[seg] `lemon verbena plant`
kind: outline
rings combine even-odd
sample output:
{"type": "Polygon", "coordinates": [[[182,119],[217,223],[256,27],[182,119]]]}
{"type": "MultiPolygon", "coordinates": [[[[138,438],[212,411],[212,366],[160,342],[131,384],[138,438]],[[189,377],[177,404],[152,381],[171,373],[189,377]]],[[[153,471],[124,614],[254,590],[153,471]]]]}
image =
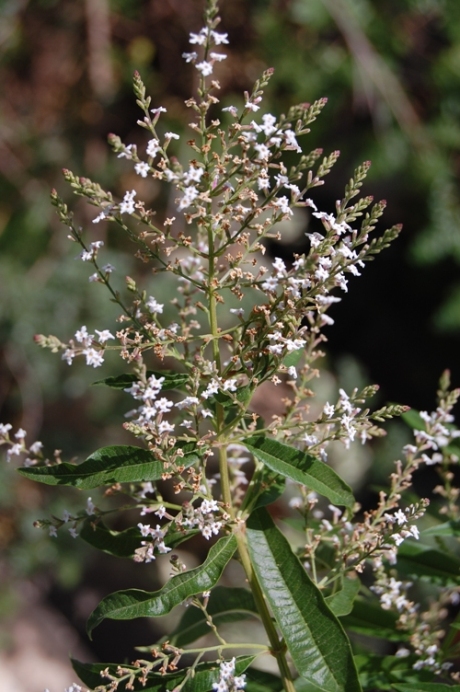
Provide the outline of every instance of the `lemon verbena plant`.
{"type": "Polygon", "coordinates": [[[267,69],[240,105],[218,110],[219,83],[214,76],[224,58],[228,35],[219,31],[217,0],[207,0],[204,28],[190,35],[191,51],[183,56],[200,73],[197,95],[185,102],[192,115],[189,161],[182,163],[173,156],[179,136],[161,126],[164,107],[153,107],[139,73],[134,75],[134,89],[146,139],[142,148],[109,136],[114,152],[130,161],[139,177],[174,188],[175,216],[158,218],[133,188],[118,199],[92,181],[64,170],[65,180],[97,210],[90,232],[82,231],[55,190],[51,200],[92,272],[88,280],[104,286],[121,310],[117,323],[91,333],[82,325],[67,343],[54,336],[36,336],[38,344],[60,354],[70,364],[79,357],[97,369],[109,352],[122,356],[126,373],[101,380],[106,386],[121,389],[132,402],[123,427],[135,438],[133,444],[102,447],[81,463],[48,461],[40,442],[26,443],[26,431],[2,424],[0,434],[9,459],[25,454],[22,475],[45,484],[73,486],[82,490],[106,489],[98,507],[89,496],[82,512],[36,522],[54,537],[63,526],[98,549],[142,563],[170,560],[170,577],[157,592],[129,589],[106,596],[88,618],[89,635],[105,619],[155,618],[187,605],[178,626],[160,640],[140,649],[139,658],[129,664],[86,664],[74,661],[75,671],[88,688],[102,692],[122,690],[225,692],[270,690],[344,692],[378,689],[421,690],[423,682],[455,676],[448,661],[456,651],[455,629],[448,635],[447,625],[458,600],[459,558],[449,543],[458,533],[458,506],[451,465],[458,460],[458,436],[451,413],[460,391],[449,391],[448,374],[443,375],[436,412],[416,414],[395,403],[373,411],[367,406],[378,387],[338,391],[335,400],[318,406],[311,386],[320,373],[324,327],[334,322],[328,313],[369,261],[399,235],[399,226],[373,235],[386,203],[358,196],[370,164],[358,166],[333,212],[318,210],[314,195],[339,156],[305,149],[305,137],[327,100],[297,106],[278,118],[263,111],[263,95],[273,71],[267,69]],[[361,510],[349,487],[327,461],[331,444],[365,444],[383,434],[382,422],[403,413],[414,430],[414,443],[406,445],[375,508],[361,510]],[[117,283],[97,235],[101,224],[130,238],[138,258],[150,265],[152,274],[139,281],[128,277],[124,288],[117,283]],[[421,465],[437,465],[442,521],[432,512],[430,525],[445,541],[438,548],[420,540],[419,520],[427,513],[428,501],[415,496],[411,478],[421,465]],[[317,229],[306,234],[306,251],[287,260],[266,257],[266,244],[292,216],[295,208],[309,214],[317,229]],[[189,570],[173,549],[198,535],[208,550],[202,565],[189,570]],[[138,519],[122,531],[111,530],[111,518],[116,511],[138,519]],[[272,396],[282,398],[282,405],[273,416],[261,413],[260,400],[272,396]],[[232,559],[241,563],[241,583],[229,585],[224,572],[232,559]],[[259,623],[265,634],[257,642],[244,637],[247,618],[259,623]],[[163,275],[170,300],[161,303],[157,289],[163,275]],[[430,590],[416,593],[416,580],[426,579],[430,590]],[[371,638],[386,644],[366,650],[365,641],[371,638]],[[290,505],[281,502],[287,483],[291,493],[290,505]],[[290,518],[289,530],[280,520],[282,508],[290,518]],[[227,634],[226,622],[241,623],[227,634]],[[366,639],[352,639],[356,631],[366,639]]]}

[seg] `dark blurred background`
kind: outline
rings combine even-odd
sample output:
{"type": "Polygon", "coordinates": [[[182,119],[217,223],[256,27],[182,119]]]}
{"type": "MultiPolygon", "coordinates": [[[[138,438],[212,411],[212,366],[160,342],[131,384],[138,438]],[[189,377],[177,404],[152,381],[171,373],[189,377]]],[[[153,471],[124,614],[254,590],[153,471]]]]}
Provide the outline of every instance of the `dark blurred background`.
{"type": "MultiPolygon", "coordinates": [[[[219,71],[222,105],[237,104],[264,68],[275,66],[275,73],[265,97],[264,112],[283,113],[293,104],[328,96],[328,105],[312,130],[308,149],[341,150],[341,159],[323,186],[312,195],[320,209],[332,212],[354,167],[368,158],[373,164],[364,192],[389,201],[383,224],[403,223],[402,237],[363,272],[361,279],[351,280],[349,294],[334,310],[335,326],[329,329],[327,368],[341,382],[349,382],[357,373],[364,382],[381,384],[381,401],[397,401],[420,409],[434,406],[436,384],[443,369],[450,368],[454,385],[460,385],[460,189],[460,3],[456,0],[293,0],[221,0],[222,30],[229,33],[228,58],[219,71]]],[[[70,368],[56,356],[38,349],[33,342],[34,333],[56,334],[66,341],[79,326],[110,328],[112,312],[101,287],[88,284],[87,272],[48,201],[53,186],[67,200],[71,199],[60,172],[63,167],[89,177],[118,193],[142,182],[123,161],[116,159],[105,142],[112,131],[129,143],[144,141],[136,122],[139,115],[132,92],[132,73],[139,69],[155,106],[166,106],[165,128],[186,133],[187,111],[183,103],[194,87],[194,69],[180,57],[188,48],[188,32],[200,30],[203,0],[0,0],[0,421],[27,428],[30,441],[40,439],[50,448],[62,448],[67,458],[90,453],[96,446],[121,441],[122,398],[87,385],[110,372],[110,361],[97,373],[76,364],[70,368]]],[[[27,485],[2,464],[0,471],[0,569],[3,576],[0,614],[9,617],[18,610],[13,595],[18,583],[33,583],[81,629],[90,604],[107,591],[126,586],[125,579],[71,538],[53,543],[30,527],[33,520],[51,509],[57,513],[76,500],[27,485]],[[72,589],[86,583],[75,601],[72,589]],[[110,576],[101,588],[100,570],[110,576]],[[57,562],[57,549],[65,556],[57,562]]],[[[118,238],[107,237],[108,258],[117,266],[119,277],[136,270],[118,238]]],[[[298,236],[268,251],[283,256],[302,249],[305,227],[298,236]]],[[[122,645],[115,652],[113,639],[105,651],[102,636],[96,638],[96,655],[105,658],[128,655],[122,645]]],[[[162,212],[165,201],[153,184],[142,196],[162,212]]],[[[91,231],[87,206],[73,200],[78,222],[91,231]]],[[[133,577],[143,586],[145,577],[133,577]]]]}

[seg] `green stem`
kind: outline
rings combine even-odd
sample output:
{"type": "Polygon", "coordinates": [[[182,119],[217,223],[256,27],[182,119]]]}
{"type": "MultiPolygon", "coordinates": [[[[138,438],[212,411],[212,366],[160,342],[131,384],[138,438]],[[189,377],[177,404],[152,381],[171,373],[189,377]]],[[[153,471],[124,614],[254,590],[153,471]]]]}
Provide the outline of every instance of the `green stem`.
{"type": "Polygon", "coordinates": [[[242,564],[244,569],[260,616],[269,640],[272,654],[276,658],[285,692],[295,692],[292,676],[287,663],[286,654],[286,647],[280,640],[265,600],[262,590],[252,566],[244,535],[241,531],[235,533],[238,544],[238,549],[242,564]]]}

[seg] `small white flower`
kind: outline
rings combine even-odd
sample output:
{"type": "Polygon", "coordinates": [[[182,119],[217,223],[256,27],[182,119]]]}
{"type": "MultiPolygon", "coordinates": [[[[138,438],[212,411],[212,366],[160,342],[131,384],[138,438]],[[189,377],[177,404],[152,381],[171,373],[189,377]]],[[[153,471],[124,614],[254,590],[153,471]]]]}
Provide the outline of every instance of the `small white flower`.
{"type": "Polygon", "coordinates": [[[177,134],[172,132],[166,132],[165,135],[165,139],[167,140],[176,139],[174,140],[178,140],[180,139],[180,135],[177,134]]]}
{"type": "Polygon", "coordinates": [[[213,30],[212,29],[210,33],[212,40],[213,40],[215,45],[229,44],[228,35],[227,33],[220,33],[213,30]]]}
{"type": "Polygon", "coordinates": [[[213,52],[210,53],[210,58],[215,61],[220,62],[226,59],[228,55],[219,53],[213,52]]]}
{"type": "Polygon", "coordinates": [[[96,332],[99,336],[99,340],[98,338],[99,343],[103,344],[107,342],[107,340],[111,339],[115,339],[115,338],[108,329],[100,331],[96,329],[96,332]]]}
{"type": "Polygon", "coordinates": [[[88,348],[83,350],[83,354],[86,358],[86,364],[95,367],[95,368],[101,366],[104,361],[103,354],[101,351],[97,351],[92,348],[88,348]]]}
{"type": "Polygon", "coordinates": [[[197,59],[198,55],[196,52],[188,52],[190,53],[185,52],[181,54],[183,55],[182,56],[187,63],[193,62],[193,61],[197,59]]]}
{"type": "Polygon", "coordinates": [[[147,145],[146,151],[147,155],[153,158],[154,158],[160,149],[160,145],[157,139],[150,139],[147,145]]]}
{"type": "Polygon", "coordinates": [[[164,304],[161,304],[153,297],[151,295],[146,303],[146,306],[151,313],[156,314],[160,314],[163,312],[164,304]]]}
{"type": "Polygon", "coordinates": [[[199,34],[191,33],[190,34],[189,43],[194,44],[200,45],[204,45],[206,43],[207,35],[207,31],[206,29],[202,29],[199,34]]]}
{"type": "Polygon", "coordinates": [[[149,165],[144,162],[140,162],[135,165],[135,172],[142,177],[145,178],[147,177],[149,170],[149,165]]]}
{"type": "Polygon", "coordinates": [[[204,76],[208,76],[212,74],[213,70],[213,66],[212,63],[206,61],[202,61],[202,62],[196,64],[195,66],[198,71],[204,76]]]}
{"type": "Polygon", "coordinates": [[[126,192],[123,199],[122,203],[120,205],[120,213],[126,213],[133,214],[135,210],[134,198],[137,194],[135,190],[131,190],[126,192]]]}

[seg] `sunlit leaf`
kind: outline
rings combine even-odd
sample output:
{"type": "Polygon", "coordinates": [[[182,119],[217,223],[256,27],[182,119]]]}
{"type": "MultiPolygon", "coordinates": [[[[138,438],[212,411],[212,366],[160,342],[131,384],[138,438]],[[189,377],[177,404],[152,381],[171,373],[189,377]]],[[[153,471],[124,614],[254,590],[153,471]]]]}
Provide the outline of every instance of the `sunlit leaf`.
{"type": "Polygon", "coordinates": [[[293,553],[288,542],[275,525],[267,511],[262,508],[253,512],[247,522],[247,537],[252,564],[264,594],[299,674],[316,685],[324,692],[358,692],[360,688],[349,641],[339,621],[327,606],[321,592],[310,579],[297,557],[293,553]]]}
{"type": "MultiPolygon", "coordinates": [[[[212,591],[207,608],[208,614],[212,616],[214,624],[218,627],[222,624],[239,621],[258,615],[252,594],[248,589],[216,586],[212,591]]],[[[181,648],[210,632],[204,613],[197,608],[188,608],[185,612],[175,630],[168,635],[168,640],[171,644],[181,648]]]]}
{"type": "Polygon", "coordinates": [[[337,505],[344,505],[350,507],[354,506],[354,498],[350,488],[338,475],[332,468],[312,455],[275,440],[269,438],[262,434],[253,436],[244,440],[244,444],[254,456],[265,464],[273,471],[296,482],[300,483],[326,497],[333,503],[337,505]]]}
{"type": "Polygon", "coordinates": [[[121,591],[111,594],[103,599],[89,617],[87,625],[88,634],[105,619],[126,620],[142,617],[156,617],[167,614],[175,607],[191,596],[201,593],[210,589],[216,584],[221,575],[224,568],[235,552],[236,546],[236,538],[231,535],[222,538],[212,546],[204,563],[195,569],[174,576],[159,590],[155,592],[147,592],[135,589],[121,591]]]}

